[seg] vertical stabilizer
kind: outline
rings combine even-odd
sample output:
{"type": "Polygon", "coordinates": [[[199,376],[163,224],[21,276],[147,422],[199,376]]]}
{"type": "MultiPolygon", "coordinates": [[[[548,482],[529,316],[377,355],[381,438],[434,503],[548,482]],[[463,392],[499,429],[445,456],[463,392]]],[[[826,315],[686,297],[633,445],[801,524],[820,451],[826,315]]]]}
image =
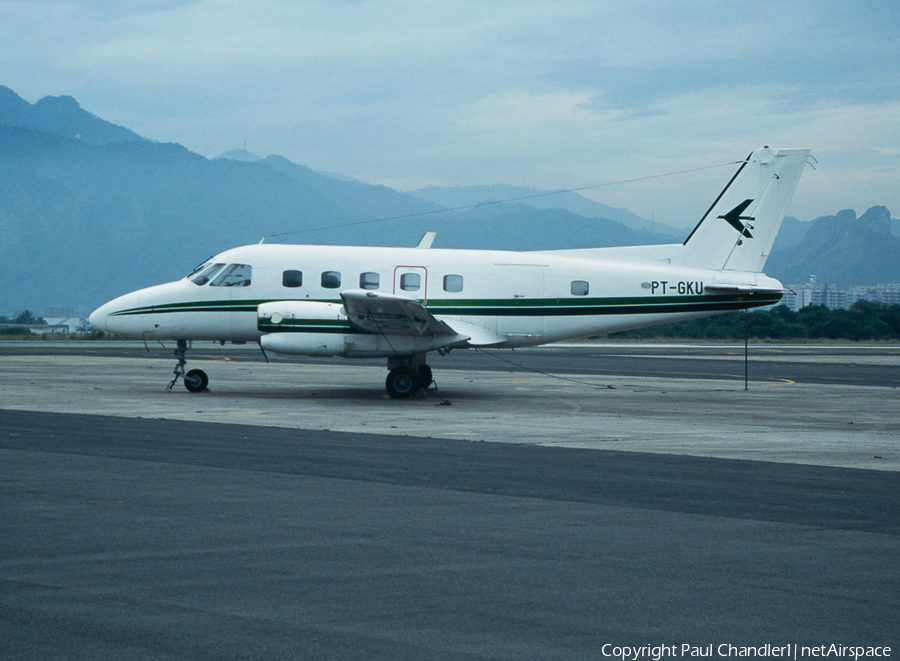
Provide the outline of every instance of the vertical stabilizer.
{"type": "Polygon", "coordinates": [[[762,271],[782,222],[785,210],[792,197],[810,152],[808,149],[772,149],[768,147],[756,150],[743,162],[735,175],[685,241],[684,264],[696,267],[758,272],[762,271]]]}

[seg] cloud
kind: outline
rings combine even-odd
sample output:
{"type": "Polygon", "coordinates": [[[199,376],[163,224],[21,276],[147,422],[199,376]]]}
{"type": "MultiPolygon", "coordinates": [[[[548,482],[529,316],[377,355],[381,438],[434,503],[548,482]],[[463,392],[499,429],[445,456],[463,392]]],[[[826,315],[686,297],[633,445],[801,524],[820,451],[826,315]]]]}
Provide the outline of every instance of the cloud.
{"type": "MultiPolygon", "coordinates": [[[[895,68],[900,59],[900,15],[894,0],[852,5],[834,0],[740,3],[710,0],[689,3],[640,0],[626,4],[591,0],[504,0],[489,4],[456,0],[426,4],[394,1],[258,0],[134,1],[62,0],[43,2],[0,0],[0,81],[32,101],[46,95],[72,94],[88,110],[154,139],[179,142],[210,157],[244,143],[260,154],[278,153],[304,164],[402,188],[439,184],[517,183],[547,188],[577,187],[737,159],[762,143],[812,147],[824,160],[816,184],[802,183],[797,195],[812,215],[832,212],[842,199],[896,205],[896,185],[888,186],[898,140],[895,126],[900,95],[895,68]],[[823,176],[832,157],[841,174],[823,176]]],[[[641,189],[601,190],[602,200],[671,222],[693,222],[694,206],[674,203],[695,182],[682,179],[641,189]]],[[[707,184],[697,183],[703,203],[707,184]]]]}

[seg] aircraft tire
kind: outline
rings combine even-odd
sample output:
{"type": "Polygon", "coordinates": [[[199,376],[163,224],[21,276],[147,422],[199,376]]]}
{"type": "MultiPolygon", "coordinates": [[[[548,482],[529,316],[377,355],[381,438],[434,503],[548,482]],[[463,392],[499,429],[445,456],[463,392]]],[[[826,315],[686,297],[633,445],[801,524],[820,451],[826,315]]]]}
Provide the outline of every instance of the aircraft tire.
{"type": "Polygon", "coordinates": [[[416,392],[422,387],[419,375],[417,371],[405,366],[401,366],[394,369],[389,372],[386,380],[386,389],[391,398],[400,399],[409,397],[416,392]]]}
{"type": "Polygon", "coordinates": [[[420,381],[421,387],[428,389],[427,388],[434,382],[432,370],[427,364],[423,364],[418,366],[418,374],[420,381]]]}
{"type": "Polygon", "coordinates": [[[187,390],[191,392],[203,392],[207,388],[209,381],[207,374],[202,370],[198,369],[194,369],[187,372],[184,377],[184,383],[187,390]]]}

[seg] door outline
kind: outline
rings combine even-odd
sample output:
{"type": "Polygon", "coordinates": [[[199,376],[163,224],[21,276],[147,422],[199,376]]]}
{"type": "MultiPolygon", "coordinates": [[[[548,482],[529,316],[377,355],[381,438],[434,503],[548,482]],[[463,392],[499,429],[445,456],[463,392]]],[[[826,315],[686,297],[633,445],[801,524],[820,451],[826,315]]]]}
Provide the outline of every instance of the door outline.
{"type": "Polygon", "coordinates": [[[403,265],[394,267],[393,284],[392,294],[401,296],[413,294],[415,299],[422,302],[423,304],[427,302],[428,282],[428,275],[427,268],[422,266],[408,266],[403,265]],[[412,273],[420,275],[421,281],[421,285],[419,289],[415,291],[407,291],[400,288],[401,276],[412,273]]]}

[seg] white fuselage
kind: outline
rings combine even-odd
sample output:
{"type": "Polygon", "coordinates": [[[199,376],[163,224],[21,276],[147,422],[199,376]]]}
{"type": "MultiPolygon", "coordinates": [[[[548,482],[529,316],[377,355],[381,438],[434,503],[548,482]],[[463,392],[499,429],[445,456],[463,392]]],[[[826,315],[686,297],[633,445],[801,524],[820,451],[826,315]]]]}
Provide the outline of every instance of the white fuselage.
{"type": "Polygon", "coordinates": [[[230,249],[212,258],[182,280],[129,293],[102,306],[89,317],[94,328],[127,336],[177,341],[175,379],[183,378],[189,391],[202,392],[209,379],[202,370],[184,370],[189,341],[258,342],[262,349],[296,355],[388,358],[387,391],[392,398],[405,398],[434,382],[426,353],[460,348],[532,346],[778,303],[784,293],[781,283],[761,273],[810,150],[761,148],[737,163],[737,171],[682,244],[530,252],[430,249],[434,233],[427,233],[416,248],[387,248],[261,244],[230,249]]]}
{"type": "Polygon", "coordinates": [[[295,326],[290,352],[313,355],[376,356],[480,345],[519,347],[607,333],[778,302],[780,283],[760,273],[691,268],[679,265],[681,245],[562,251],[527,252],[261,244],[235,248],[221,253],[185,279],[128,293],[102,306],[89,317],[93,327],[118,334],[149,339],[259,342],[270,333],[259,325],[261,304],[306,302],[322,319],[336,317],[327,327],[295,326]],[[457,337],[422,339],[392,338],[391,333],[362,332],[340,321],[341,292],[352,289],[411,299],[420,302],[431,315],[461,329],[457,337]],[[766,294],[708,292],[706,287],[723,282],[761,288],[766,294]],[[312,335],[341,335],[343,339],[325,346],[312,335]]]}

